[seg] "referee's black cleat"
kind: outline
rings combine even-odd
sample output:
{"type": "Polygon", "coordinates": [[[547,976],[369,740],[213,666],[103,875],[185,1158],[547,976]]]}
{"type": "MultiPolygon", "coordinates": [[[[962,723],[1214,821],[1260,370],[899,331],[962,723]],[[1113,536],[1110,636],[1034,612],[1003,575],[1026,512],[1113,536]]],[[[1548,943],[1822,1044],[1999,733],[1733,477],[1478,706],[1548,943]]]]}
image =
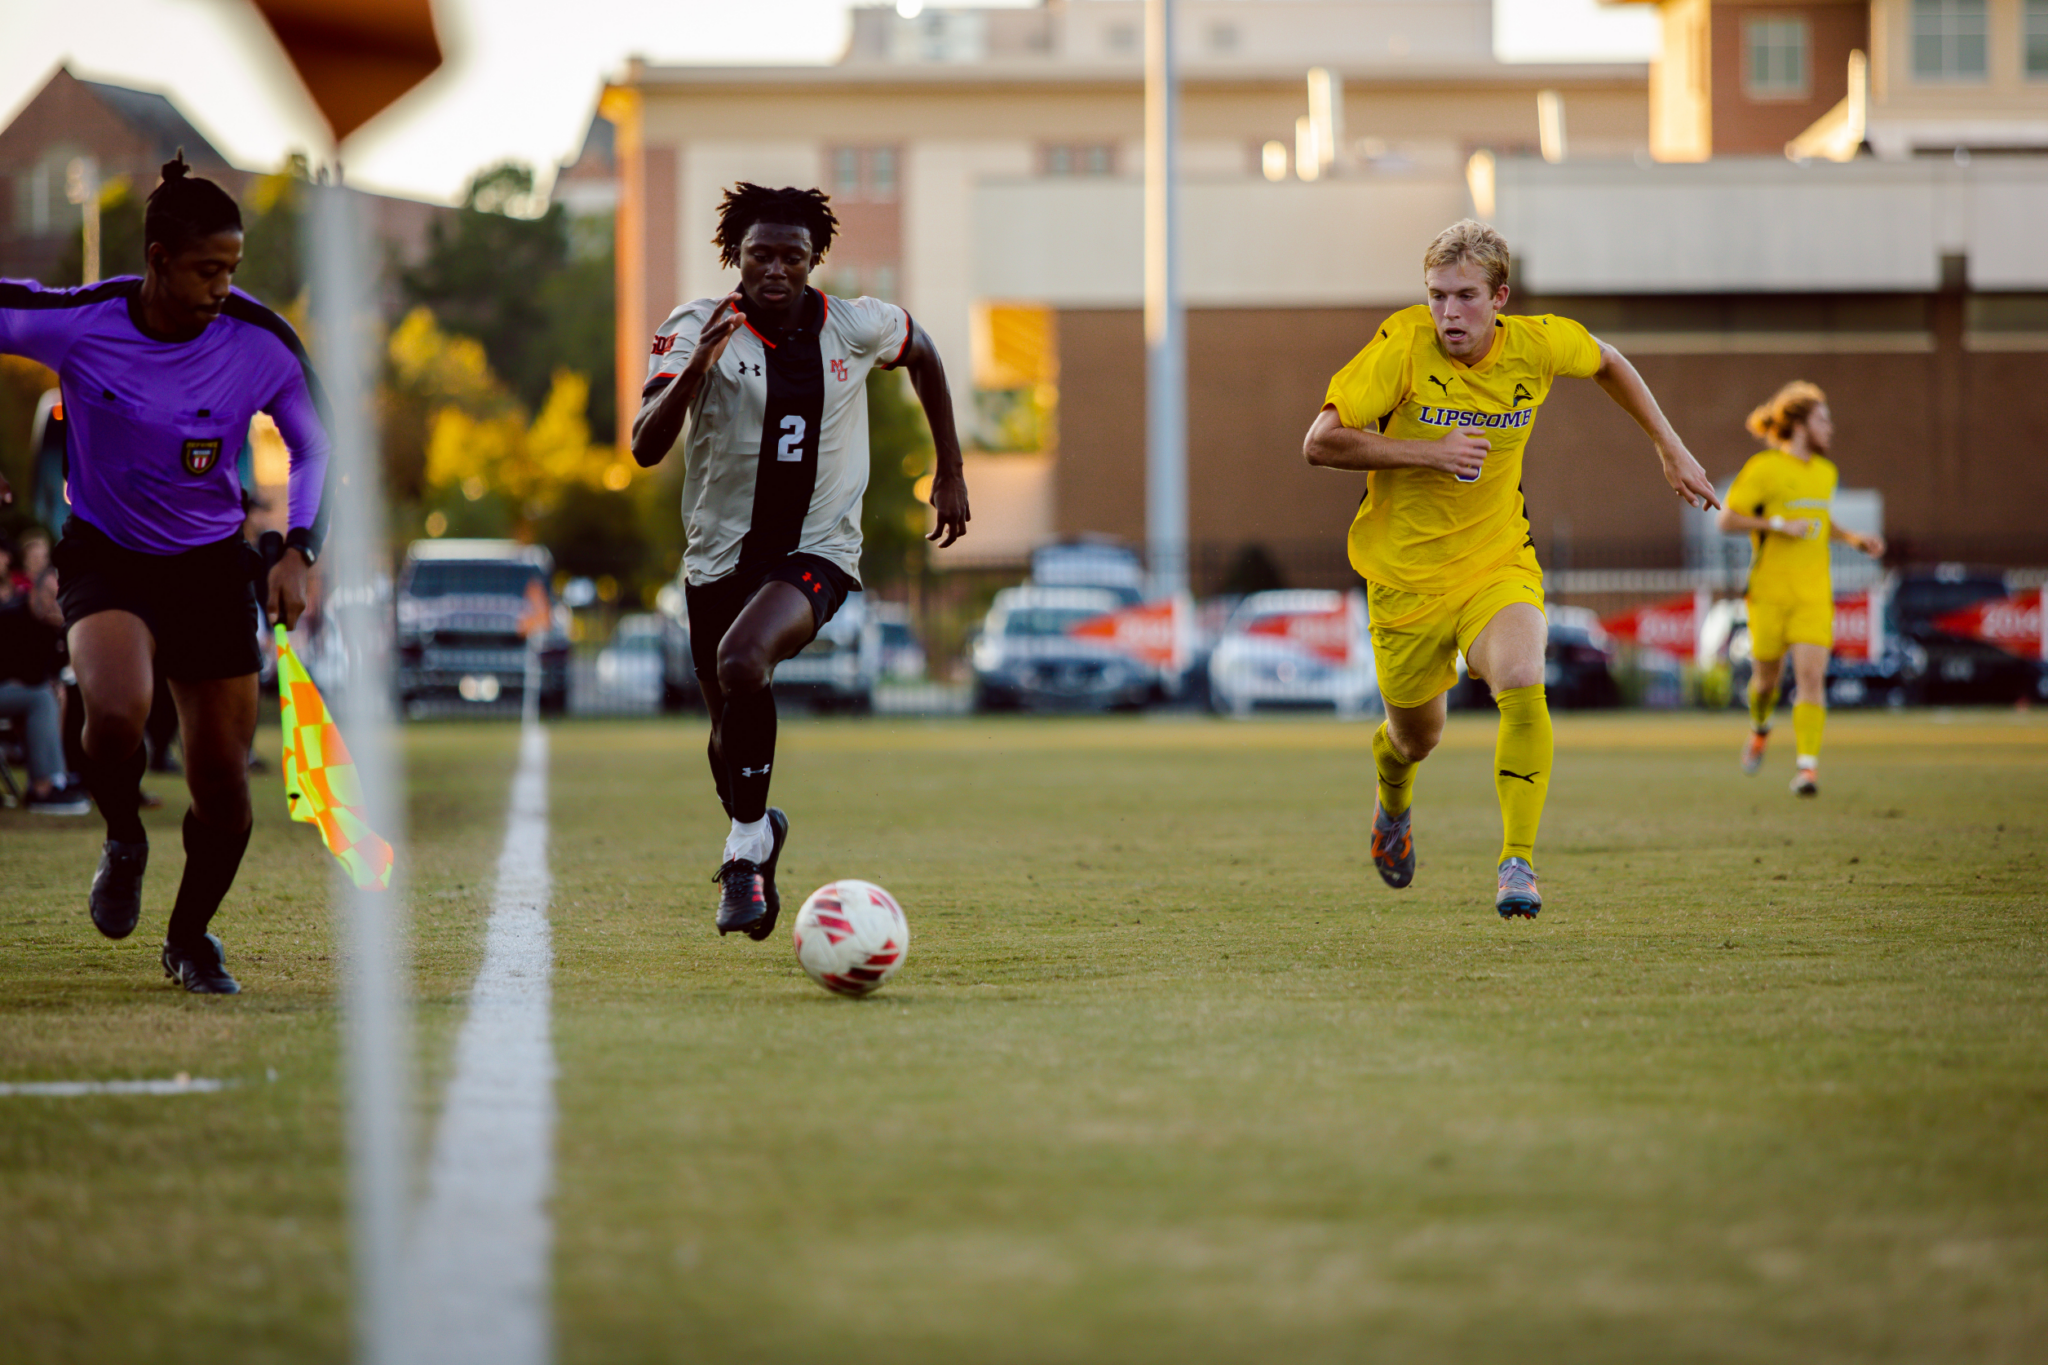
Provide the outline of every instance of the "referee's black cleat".
{"type": "Polygon", "coordinates": [[[191,993],[217,995],[239,994],[239,985],[225,968],[223,946],[217,936],[207,933],[198,943],[182,945],[166,941],[162,951],[162,962],[166,976],[191,993]]]}
{"type": "Polygon", "coordinates": [[[89,903],[92,922],[108,938],[118,940],[127,937],[136,928],[141,909],[142,882],[150,848],[146,841],[126,842],[109,839],[104,844],[101,858],[91,885],[89,903]]]}
{"type": "Polygon", "coordinates": [[[759,867],[767,910],[765,917],[746,932],[756,941],[764,941],[773,933],[779,916],[780,903],[775,881],[775,871],[787,837],[789,824],[786,814],[781,809],[770,807],[767,812],[773,836],[773,842],[769,858],[759,867]]]}

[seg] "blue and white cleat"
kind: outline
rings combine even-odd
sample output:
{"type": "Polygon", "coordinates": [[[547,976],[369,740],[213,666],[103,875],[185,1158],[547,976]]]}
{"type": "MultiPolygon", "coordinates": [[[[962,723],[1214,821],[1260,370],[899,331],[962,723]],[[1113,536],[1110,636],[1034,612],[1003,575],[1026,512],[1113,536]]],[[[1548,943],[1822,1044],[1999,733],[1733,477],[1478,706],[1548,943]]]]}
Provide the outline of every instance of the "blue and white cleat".
{"type": "Polygon", "coordinates": [[[1496,909],[1502,918],[1535,918],[1541,909],[1542,899],[1536,885],[1536,875],[1531,862],[1520,857],[1510,856],[1499,864],[1496,909]]]}

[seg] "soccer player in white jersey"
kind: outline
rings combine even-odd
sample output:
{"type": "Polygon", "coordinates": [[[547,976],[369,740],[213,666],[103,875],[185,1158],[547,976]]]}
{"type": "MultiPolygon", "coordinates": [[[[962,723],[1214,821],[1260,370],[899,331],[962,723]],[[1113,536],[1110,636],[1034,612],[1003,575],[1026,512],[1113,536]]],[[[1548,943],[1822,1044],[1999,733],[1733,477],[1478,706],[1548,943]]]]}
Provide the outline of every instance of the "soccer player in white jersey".
{"type": "Polygon", "coordinates": [[[825,194],[815,189],[771,189],[741,181],[723,196],[715,238],[724,266],[740,270],[739,289],[723,298],[698,300],[675,309],[659,328],[632,438],[633,457],[644,468],[658,463],[689,427],[683,446],[686,598],[693,660],[711,719],[709,766],[731,824],[719,873],[718,931],[767,939],[780,913],[774,873],[789,830],[785,812],[767,805],[776,736],[776,711],[770,688],[775,665],[799,652],[860,584],[861,506],[870,471],[865,380],[871,368],[905,368],[930,424],[937,455],[931,497],[937,524],[929,538],[947,547],[965,533],[970,509],[944,368],[928,335],[897,305],[870,298],[834,299],[808,286],[808,278],[829,249],[838,224],[825,194]]]}

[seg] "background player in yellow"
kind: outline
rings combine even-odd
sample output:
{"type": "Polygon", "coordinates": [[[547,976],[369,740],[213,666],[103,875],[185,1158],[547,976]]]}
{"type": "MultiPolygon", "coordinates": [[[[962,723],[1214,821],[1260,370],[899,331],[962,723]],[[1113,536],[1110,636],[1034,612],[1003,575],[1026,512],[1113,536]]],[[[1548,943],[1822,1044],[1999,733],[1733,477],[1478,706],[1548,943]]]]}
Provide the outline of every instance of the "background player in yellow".
{"type": "Polygon", "coordinates": [[[1494,764],[1504,830],[1495,904],[1502,917],[1533,917],[1541,908],[1532,857],[1550,775],[1554,740],[1543,687],[1546,634],[1541,578],[1520,490],[1523,453],[1538,410],[1557,376],[1592,377],[1650,436],[1673,494],[1694,507],[1718,506],[1709,481],[1661,412],[1642,378],[1619,352],[1562,316],[1504,316],[1510,255],[1499,233],[1468,219],[1443,230],[1424,253],[1425,304],[1399,311],[1333,380],[1303,449],[1311,465],[1368,472],[1367,491],[1350,528],[1350,562],[1367,581],[1376,666],[1387,718],[1373,738],[1378,777],[1372,847],[1375,865],[1391,887],[1408,886],[1416,868],[1409,810],[1414,770],[1440,740],[1458,653],[1492,689],[1501,717],[1494,764]]]}
{"type": "Polygon", "coordinates": [[[1793,381],[1750,415],[1745,425],[1771,447],[1749,458],[1732,485],[1716,523],[1723,532],[1752,535],[1753,557],[1746,594],[1753,666],[1749,689],[1752,731],[1741,760],[1745,773],[1760,769],[1780,688],[1783,661],[1790,650],[1797,687],[1793,716],[1797,754],[1792,790],[1805,797],[1817,794],[1817,763],[1825,721],[1825,675],[1833,641],[1832,541],[1840,540],[1875,558],[1885,551],[1881,537],[1843,530],[1833,524],[1830,511],[1839,473],[1826,454],[1832,443],[1832,419],[1823,391],[1807,381],[1793,381]]]}

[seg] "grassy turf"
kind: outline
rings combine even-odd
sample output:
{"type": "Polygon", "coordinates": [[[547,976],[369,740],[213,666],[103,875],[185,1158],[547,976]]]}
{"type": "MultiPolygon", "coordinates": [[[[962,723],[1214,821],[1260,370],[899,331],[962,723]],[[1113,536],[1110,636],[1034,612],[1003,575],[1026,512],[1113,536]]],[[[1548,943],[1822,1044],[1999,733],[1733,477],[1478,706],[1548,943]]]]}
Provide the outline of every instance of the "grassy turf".
{"type": "MultiPolygon", "coordinates": [[[[795,820],[782,880],[788,906],[834,875],[868,876],[905,902],[915,935],[906,971],[873,1001],[836,1000],[801,976],[786,942],[719,941],[709,926],[720,825],[694,725],[564,724],[552,735],[559,1101],[556,1318],[563,1360],[1495,1360],[1884,1360],[2032,1358],[2048,1319],[2048,939],[2038,922],[2048,806],[2048,725],[2018,717],[1835,716],[1817,803],[1787,795],[1789,752],[1757,780],[1735,771],[1740,723],[1699,717],[1565,719],[1540,861],[1548,905],[1538,922],[1502,924],[1489,908],[1498,835],[1487,723],[1461,717],[1418,781],[1418,885],[1387,892],[1365,861],[1369,728],[1325,723],[785,723],[775,796],[795,820]]],[[[148,940],[103,945],[78,905],[94,844],[77,825],[0,813],[7,888],[0,896],[0,1080],[198,1073],[245,1081],[221,1097],[0,1102],[0,1357],[30,1360],[217,1358],[205,1333],[233,1331],[238,1359],[340,1359],[345,1335],[332,994],[319,856],[271,811],[223,927],[247,996],[202,1003],[157,990],[148,940]]],[[[512,755],[510,729],[412,728],[423,1069],[432,1077],[474,966],[512,755]]],[[[175,807],[154,824],[161,868],[175,868],[175,807]]],[[[171,876],[155,874],[146,925],[160,926],[171,876]]]]}
{"type": "Polygon", "coordinates": [[[1788,758],[1754,781],[1735,771],[1739,723],[1621,718],[1565,721],[1541,862],[1550,906],[1536,923],[1502,924],[1489,908],[1498,837],[1487,724],[1461,719],[1418,783],[1418,884],[1389,893],[1366,863],[1367,727],[1323,724],[970,723],[790,727],[776,789],[796,822],[782,880],[791,901],[837,874],[879,880],[910,908],[914,947],[900,982],[866,1004],[828,998],[797,972],[787,946],[718,941],[707,926],[719,823],[700,779],[695,735],[624,727],[560,734],[555,763],[562,1135],[558,1312],[565,1360],[1159,1360],[1492,1360],[1503,1347],[1572,1360],[2023,1359],[2048,1325],[2048,995],[2039,912],[2048,811],[2048,727],[2018,719],[1835,718],[1820,802],[1787,794],[1788,758]]]}

